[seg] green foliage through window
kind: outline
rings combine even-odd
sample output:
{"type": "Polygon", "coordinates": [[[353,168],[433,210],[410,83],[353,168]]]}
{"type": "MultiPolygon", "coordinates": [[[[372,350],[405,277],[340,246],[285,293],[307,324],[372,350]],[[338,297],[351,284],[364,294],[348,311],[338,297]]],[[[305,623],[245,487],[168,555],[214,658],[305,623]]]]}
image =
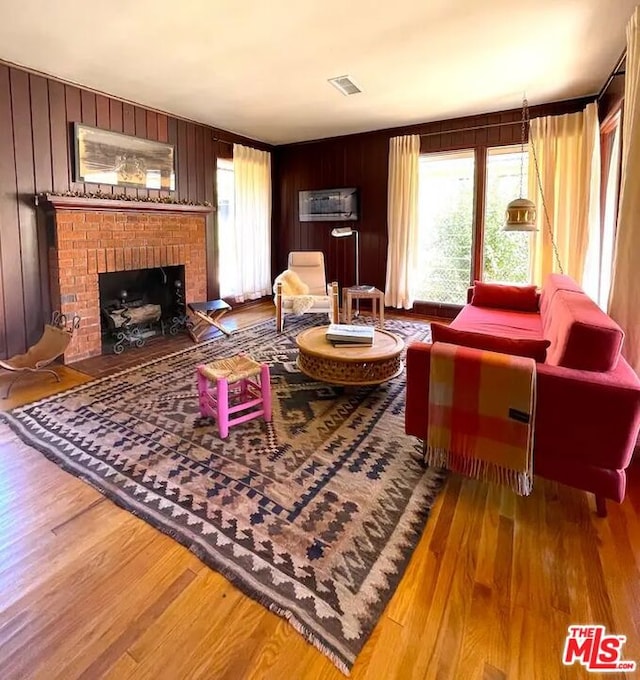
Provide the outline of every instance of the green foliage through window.
{"type": "Polygon", "coordinates": [[[416,299],[440,303],[465,304],[466,292],[470,282],[473,224],[473,204],[475,159],[472,151],[420,156],[419,175],[419,267],[416,299]]]}
{"type": "Polygon", "coordinates": [[[523,181],[523,196],[526,196],[528,156],[527,152],[498,149],[490,149],[487,158],[484,240],[483,274],[482,280],[492,282],[528,283],[531,277],[530,270],[530,254],[531,234],[526,232],[503,232],[506,207],[511,200],[520,197],[520,178],[522,158],[523,181]]]}
{"type": "MultiPolygon", "coordinates": [[[[474,221],[475,152],[469,151],[421,155],[419,167],[419,268],[417,277],[416,300],[447,304],[465,305],[468,287],[471,283],[474,221]]],[[[482,259],[483,263],[482,280],[496,282],[525,283],[530,281],[531,234],[522,232],[503,232],[506,207],[510,201],[521,196],[521,170],[523,194],[526,197],[528,159],[526,150],[523,155],[519,148],[504,147],[487,150],[485,212],[482,259]]]]}

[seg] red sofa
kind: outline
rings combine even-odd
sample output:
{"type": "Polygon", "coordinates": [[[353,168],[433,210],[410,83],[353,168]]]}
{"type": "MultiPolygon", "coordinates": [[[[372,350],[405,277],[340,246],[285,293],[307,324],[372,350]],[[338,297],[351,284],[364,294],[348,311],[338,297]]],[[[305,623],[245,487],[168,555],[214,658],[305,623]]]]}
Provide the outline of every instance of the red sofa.
{"type": "MultiPolygon", "coordinates": [[[[467,304],[452,323],[451,328],[507,338],[546,339],[550,341],[544,363],[537,363],[537,391],[534,440],[534,470],[536,474],[595,494],[598,514],[606,514],[605,498],[621,502],[625,497],[626,474],[637,440],[640,427],[640,380],[620,354],[623,338],[622,330],[568,276],[550,275],[538,297],[538,311],[524,311],[467,304]]],[[[407,349],[405,432],[425,440],[428,427],[427,408],[431,343],[413,343],[407,349]]]]}

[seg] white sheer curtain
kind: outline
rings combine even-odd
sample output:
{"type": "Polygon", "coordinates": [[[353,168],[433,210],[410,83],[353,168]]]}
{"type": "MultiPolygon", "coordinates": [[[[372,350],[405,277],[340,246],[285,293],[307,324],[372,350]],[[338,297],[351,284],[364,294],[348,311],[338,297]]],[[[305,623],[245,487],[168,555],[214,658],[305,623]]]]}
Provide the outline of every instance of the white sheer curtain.
{"type": "Polygon", "coordinates": [[[627,49],[622,140],[622,174],[612,282],[609,303],[609,313],[620,325],[626,334],[623,353],[636,373],[640,375],[640,269],[638,265],[638,255],[640,251],[640,230],[638,223],[640,212],[640,129],[640,105],[638,101],[640,81],[640,9],[636,8],[627,26],[627,49]]]}
{"type": "Polygon", "coordinates": [[[533,281],[540,286],[548,274],[559,270],[554,251],[554,241],[563,271],[577,281],[582,282],[590,234],[600,233],[600,158],[598,113],[596,103],[590,103],[583,112],[532,119],[530,126],[529,155],[529,195],[536,204],[538,229],[534,236],[533,271],[533,281]],[[534,149],[537,157],[544,204],[537,178],[534,155],[534,149]],[[545,216],[545,203],[553,235],[552,243],[545,216]]]}
{"type": "Polygon", "coordinates": [[[415,273],[417,268],[418,238],[418,187],[420,139],[419,135],[409,135],[390,138],[388,185],[388,213],[387,217],[388,241],[385,304],[392,307],[409,309],[413,306],[415,273]]]}
{"type": "Polygon", "coordinates": [[[220,296],[232,298],[239,302],[264,296],[271,293],[271,256],[270,252],[271,232],[271,164],[270,153],[241,145],[233,144],[234,208],[232,231],[227,241],[228,245],[226,252],[220,252],[221,258],[231,258],[224,263],[225,279],[220,281],[220,296]]]}
{"type": "Polygon", "coordinates": [[[613,253],[615,241],[618,195],[621,142],[620,129],[620,112],[614,118],[613,131],[604,138],[602,149],[604,153],[602,171],[606,182],[603,187],[604,193],[601,198],[601,218],[600,230],[595,230],[590,236],[582,285],[587,294],[605,311],[607,311],[610,292],[613,267],[613,253]]]}

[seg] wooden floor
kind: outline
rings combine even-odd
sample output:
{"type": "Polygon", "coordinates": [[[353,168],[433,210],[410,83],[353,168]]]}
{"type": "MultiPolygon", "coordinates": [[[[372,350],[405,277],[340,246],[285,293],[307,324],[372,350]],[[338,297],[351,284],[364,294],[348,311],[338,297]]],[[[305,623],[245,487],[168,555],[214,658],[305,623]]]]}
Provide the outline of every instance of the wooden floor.
{"type": "MultiPolygon", "coordinates": [[[[246,597],[180,545],[106,499],[88,485],[66,473],[6,433],[0,437],[0,679],[144,678],[179,680],[188,678],[221,679],[330,680],[345,677],[283,620],[246,597]]],[[[613,633],[626,635],[625,658],[640,661],[640,473],[637,465],[631,471],[627,500],[621,505],[610,504],[607,520],[596,517],[590,496],[537,478],[533,495],[523,499],[496,487],[451,476],[431,515],[404,578],[353,669],[353,679],[543,679],[595,677],[576,666],[565,668],[560,661],[568,624],[603,624],[613,633]]],[[[17,389],[4,408],[24,403],[118,369],[111,359],[82,361],[82,372],[64,367],[60,385],[40,379],[17,389]]],[[[272,306],[226,316],[225,324],[239,328],[272,314],[272,306]]],[[[179,347],[181,340],[144,349],[137,359],[179,347]]]]}

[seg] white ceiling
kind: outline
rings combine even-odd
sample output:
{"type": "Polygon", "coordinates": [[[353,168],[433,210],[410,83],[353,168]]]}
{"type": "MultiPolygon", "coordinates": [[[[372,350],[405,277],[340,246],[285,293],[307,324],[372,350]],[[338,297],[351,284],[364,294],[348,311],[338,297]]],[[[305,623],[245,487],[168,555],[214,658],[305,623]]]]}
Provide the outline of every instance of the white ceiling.
{"type": "Polygon", "coordinates": [[[299,0],[112,0],[108,3],[79,3],[75,0],[0,0],[0,58],[147,106],[275,144],[305,140],[519,107],[525,90],[531,105],[597,93],[625,47],[625,27],[637,0],[299,0]],[[327,78],[349,74],[364,92],[346,98],[327,82],[327,78]]]}

